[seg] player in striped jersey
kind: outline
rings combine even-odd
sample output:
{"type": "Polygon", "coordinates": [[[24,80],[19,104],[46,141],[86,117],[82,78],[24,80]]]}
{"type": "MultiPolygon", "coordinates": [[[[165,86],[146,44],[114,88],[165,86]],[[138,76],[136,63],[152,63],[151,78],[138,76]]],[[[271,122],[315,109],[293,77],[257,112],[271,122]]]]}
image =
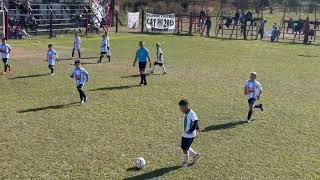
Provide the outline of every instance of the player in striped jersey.
{"type": "Polygon", "coordinates": [[[108,34],[104,35],[103,34],[100,46],[101,51],[99,61],[98,59],[98,63],[101,63],[102,62],[102,58],[105,56],[107,56],[107,57],[109,61],[110,62],[111,62],[111,58],[110,49],[109,44],[110,46],[109,38],[108,34]]]}
{"type": "Polygon", "coordinates": [[[75,33],[74,42],[74,46],[72,52],[72,57],[73,59],[75,50],[77,50],[79,58],[81,58],[81,54],[80,49],[81,40],[78,34],[79,33],[75,33]]]}
{"type": "Polygon", "coordinates": [[[53,75],[54,75],[54,70],[56,69],[54,69],[56,58],[58,58],[58,56],[55,50],[53,49],[53,45],[51,44],[49,44],[48,47],[47,55],[48,67],[50,70],[50,74],[53,75]]]}
{"type": "Polygon", "coordinates": [[[248,98],[249,109],[247,118],[247,122],[249,122],[251,121],[251,117],[253,112],[253,108],[259,108],[262,112],[263,110],[263,105],[261,104],[255,104],[255,103],[258,99],[259,101],[262,94],[262,87],[260,83],[256,80],[257,74],[256,76],[256,72],[252,72],[250,75],[250,79],[248,80],[246,80],[244,88],[244,96],[245,94],[248,98]]]}
{"type": "Polygon", "coordinates": [[[2,74],[6,74],[8,70],[9,72],[11,71],[11,67],[9,59],[10,57],[11,48],[9,44],[6,43],[6,39],[4,37],[2,40],[2,45],[1,43],[0,48],[2,56],[2,60],[4,64],[4,73],[2,74]]]}
{"type": "Polygon", "coordinates": [[[75,79],[76,81],[77,90],[78,90],[80,96],[80,100],[81,104],[85,103],[87,101],[87,97],[84,92],[83,89],[86,82],[88,82],[89,78],[88,72],[83,68],[82,69],[80,60],[76,60],[75,63],[75,68],[74,68],[70,77],[75,79]]]}
{"type": "Polygon", "coordinates": [[[160,44],[158,41],[156,44],[156,53],[157,57],[153,67],[151,71],[151,73],[155,73],[154,72],[156,65],[160,65],[158,66],[162,67],[163,71],[163,74],[166,74],[166,71],[163,60],[163,52],[161,48],[160,49],[160,44]]]}
{"type": "Polygon", "coordinates": [[[196,114],[193,110],[189,108],[189,104],[187,100],[181,100],[179,103],[180,109],[183,114],[183,130],[181,144],[181,148],[183,152],[183,156],[182,165],[184,167],[189,165],[189,157],[190,155],[193,159],[192,164],[196,163],[200,156],[200,154],[196,152],[191,148],[194,138],[196,138],[198,134],[197,131],[198,129],[199,131],[198,118],[196,114]]]}

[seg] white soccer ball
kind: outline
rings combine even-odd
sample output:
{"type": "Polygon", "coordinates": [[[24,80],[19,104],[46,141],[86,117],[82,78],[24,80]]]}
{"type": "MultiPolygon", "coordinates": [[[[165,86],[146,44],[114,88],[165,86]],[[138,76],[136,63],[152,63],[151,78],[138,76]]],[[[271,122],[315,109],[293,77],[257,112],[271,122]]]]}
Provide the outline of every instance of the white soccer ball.
{"type": "Polygon", "coordinates": [[[143,159],[145,158],[139,157],[135,160],[135,167],[140,169],[144,167],[146,163],[147,162],[143,159]]]}

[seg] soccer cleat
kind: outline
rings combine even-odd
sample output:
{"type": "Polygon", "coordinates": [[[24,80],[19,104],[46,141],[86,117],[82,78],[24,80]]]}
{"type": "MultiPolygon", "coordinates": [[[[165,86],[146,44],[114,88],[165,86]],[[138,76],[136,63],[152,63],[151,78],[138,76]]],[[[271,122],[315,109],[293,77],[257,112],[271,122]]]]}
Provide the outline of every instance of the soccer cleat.
{"type": "Polygon", "coordinates": [[[55,75],[53,74],[55,73],[51,73],[51,76],[55,75]]]}
{"type": "Polygon", "coordinates": [[[100,59],[99,61],[98,59],[97,63],[101,63],[100,59]]]}
{"type": "Polygon", "coordinates": [[[251,119],[249,119],[248,118],[247,123],[250,123],[251,121],[251,119]]]}
{"type": "Polygon", "coordinates": [[[145,87],[147,84],[147,82],[144,82],[145,87]]]}
{"type": "Polygon", "coordinates": [[[83,100],[82,99],[80,103],[83,104],[86,102],[83,100]]]}
{"type": "Polygon", "coordinates": [[[88,97],[84,98],[84,102],[87,102],[88,98],[86,98],[88,97]]]}
{"type": "Polygon", "coordinates": [[[163,74],[167,74],[167,72],[163,72],[163,74]]]}
{"type": "Polygon", "coordinates": [[[182,162],[181,167],[187,167],[188,166],[188,162],[182,162]]]}
{"type": "Polygon", "coordinates": [[[191,164],[195,164],[198,160],[200,158],[200,154],[198,154],[192,158],[194,159],[193,160],[191,164]]]}

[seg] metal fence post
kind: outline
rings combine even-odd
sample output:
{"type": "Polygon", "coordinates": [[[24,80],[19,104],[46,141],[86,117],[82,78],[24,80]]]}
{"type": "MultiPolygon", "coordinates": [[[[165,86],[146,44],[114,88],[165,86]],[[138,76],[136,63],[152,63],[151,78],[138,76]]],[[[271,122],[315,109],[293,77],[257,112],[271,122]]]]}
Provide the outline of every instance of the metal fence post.
{"type": "Polygon", "coordinates": [[[142,19],[141,30],[141,32],[144,32],[144,23],[145,19],[144,21],[145,18],[144,11],[142,8],[142,17],[141,15],[142,19]]]}

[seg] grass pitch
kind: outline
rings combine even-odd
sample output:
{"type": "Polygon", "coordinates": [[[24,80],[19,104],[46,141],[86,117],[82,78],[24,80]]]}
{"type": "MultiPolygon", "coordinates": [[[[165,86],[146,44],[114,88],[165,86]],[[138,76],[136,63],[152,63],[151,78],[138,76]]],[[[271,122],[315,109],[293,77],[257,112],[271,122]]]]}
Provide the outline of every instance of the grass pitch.
{"type": "MultiPolygon", "coordinates": [[[[90,100],[80,107],[78,94],[74,81],[69,78],[73,65],[73,60],[64,60],[57,63],[55,76],[49,76],[45,58],[48,43],[53,43],[61,59],[67,59],[71,57],[72,37],[67,36],[50,39],[42,38],[9,42],[13,48],[12,59],[14,74],[0,77],[0,172],[0,179],[121,179],[125,178],[140,179],[152,178],[175,179],[320,179],[319,141],[320,137],[319,127],[320,53],[317,46],[310,46],[283,44],[274,44],[258,41],[235,41],[196,37],[185,37],[169,35],[163,35],[111,34],[112,63],[95,64],[97,58],[83,59],[83,66],[89,73],[91,78],[85,89],[90,100]],[[179,111],[177,104],[181,98],[189,99],[192,107],[199,117],[202,132],[193,145],[194,149],[203,154],[197,165],[187,168],[178,168],[182,155],[179,148],[182,128],[181,121],[182,115],[179,111]],[[144,87],[135,87],[139,83],[138,70],[132,66],[135,51],[140,40],[145,41],[154,61],[155,55],[155,41],[161,41],[168,75],[148,75],[149,86],[144,87]],[[251,71],[257,71],[259,80],[264,88],[264,94],[261,102],[265,104],[265,111],[254,114],[254,120],[250,124],[242,123],[247,114],[247,103],[243,93],[243,84],[251,71]],[[147,163],[145,169],[140,171],[131,170],[135,158],[143,156],[147,163]]],[[[86,57],[94,57],[98,55],[100,38],[96,36],[82,37],[82,54],[86,57]]]]}

